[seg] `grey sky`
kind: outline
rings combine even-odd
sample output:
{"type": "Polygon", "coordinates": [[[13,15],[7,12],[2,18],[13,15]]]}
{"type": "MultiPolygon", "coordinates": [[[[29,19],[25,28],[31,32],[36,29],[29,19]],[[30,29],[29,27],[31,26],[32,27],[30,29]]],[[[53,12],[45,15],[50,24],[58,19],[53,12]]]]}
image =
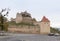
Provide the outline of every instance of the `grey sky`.
{"type": "Polygon", "coordinates": [[[27,10],[27,12],[31,13],[32,17],[36,18],[39,22],[41,20],[43,16],[46,16],[51,22],[51,26],[58,27],[60,27],[60,0],[0,0],[0,9],[5,8],[10,8],[11,9],[10,13],[8,17],[10,20],[11,17],[15,18],[16,17],[16,13],[19,12],[27,10]]]}

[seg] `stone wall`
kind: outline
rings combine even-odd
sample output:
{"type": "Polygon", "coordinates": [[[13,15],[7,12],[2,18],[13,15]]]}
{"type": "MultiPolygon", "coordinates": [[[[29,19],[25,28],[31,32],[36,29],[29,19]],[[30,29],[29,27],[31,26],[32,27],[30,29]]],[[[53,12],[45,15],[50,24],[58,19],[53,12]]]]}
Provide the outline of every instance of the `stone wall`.
{"type": "Polygon", "coordinates": [[[15,22],[18,23],[22,22],[22,18],[21,14],[18,13],[16,16],[15,22]]]}
{"type": "Polygon", "coordinates": [[[33,33],[38,34],[40,33],[40,27],[38,26],[33,26],[21,25],[19,26],[11,25],[8,27],[8,31],[11,32],[23,33],[30,33],[35,34],[33,33]]]}
{"type": "Polygon", "coordinates": [[[29,23],[33,23],[32,18],[30,17],[23,17],[22,22],[27,23],[25,22],[29,23]]]}

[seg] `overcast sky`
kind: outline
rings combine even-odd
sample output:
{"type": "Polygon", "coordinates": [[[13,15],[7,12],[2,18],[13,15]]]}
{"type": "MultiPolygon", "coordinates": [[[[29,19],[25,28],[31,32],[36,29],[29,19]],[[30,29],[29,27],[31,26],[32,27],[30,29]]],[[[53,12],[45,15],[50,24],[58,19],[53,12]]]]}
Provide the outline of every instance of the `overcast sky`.
{"type": "Polygon", "coordinates": [[[45,16],[51,21],[51,26],[56,27],[60,27],[60,0],[0,0],[0,10],[3,8],[10,8],[11,10],[8,17],[10,20],[11,17],[15,18],[16,16],[17,11],[18,12],[25,11],[25,10],[30,13],[31,13],[32,17],[38,19],[36,20],[40,21],[44,15],[45,16]]]}

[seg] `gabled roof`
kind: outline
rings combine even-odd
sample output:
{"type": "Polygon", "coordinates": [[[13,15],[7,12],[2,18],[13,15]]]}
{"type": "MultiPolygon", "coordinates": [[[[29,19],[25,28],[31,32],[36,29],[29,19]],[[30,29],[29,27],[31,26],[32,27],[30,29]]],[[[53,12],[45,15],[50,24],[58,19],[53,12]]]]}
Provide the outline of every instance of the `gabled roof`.
{"type": "Polygon", "coordinates": [[[44,15],[41,21],[42,22],[50,22],[44,15]]]}

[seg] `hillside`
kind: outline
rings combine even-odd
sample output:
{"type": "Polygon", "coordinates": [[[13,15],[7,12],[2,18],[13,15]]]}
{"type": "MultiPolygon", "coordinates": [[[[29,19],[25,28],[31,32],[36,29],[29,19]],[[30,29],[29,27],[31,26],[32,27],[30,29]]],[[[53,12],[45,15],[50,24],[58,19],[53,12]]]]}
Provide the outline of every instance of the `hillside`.
{"type": "Polygon", "coordinates": [[[60,33],[60,31],[58,29],[51,27],[50,28],[51,33],[60,33]]]}

